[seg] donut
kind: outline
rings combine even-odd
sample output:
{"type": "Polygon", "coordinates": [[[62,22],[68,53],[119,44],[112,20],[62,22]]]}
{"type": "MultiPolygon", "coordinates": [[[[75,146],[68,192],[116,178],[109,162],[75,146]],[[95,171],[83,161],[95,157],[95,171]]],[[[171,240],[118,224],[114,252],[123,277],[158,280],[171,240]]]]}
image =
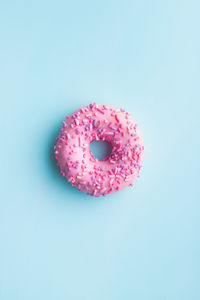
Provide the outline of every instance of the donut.
{"type": "Polygon", "coordinates": [[[105,105],[93,103],[77,110],[69,116],[67,116],[60,131],[58,138],[56,139],[55,152],[55,157],[61,173],[73,186],[77,187],[80,191],[96,197],[116,192],[128,186],[132,186],[133,181],[138,177],[142,166],[144,151],[144,145],[141,133],[135,121],[131,118],[130,114],[122,109],[117,109],[109,105],[105,105]],[[90,145],[94,140],[101,141],[106,141],[111,145],[112,149],[111,154],[102,160],[99,160],[94,157],[90,149],[90,145]]]}

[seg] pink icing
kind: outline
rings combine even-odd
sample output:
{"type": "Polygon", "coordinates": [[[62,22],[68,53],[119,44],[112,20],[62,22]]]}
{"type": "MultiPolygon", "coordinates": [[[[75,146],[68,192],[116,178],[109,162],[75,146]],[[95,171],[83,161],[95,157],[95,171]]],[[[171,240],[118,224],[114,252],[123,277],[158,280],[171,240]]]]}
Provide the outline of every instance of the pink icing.
{"type": "Polygon", "coordinates": [[[67,116],[60,131],[59,137],[56,139],[57,143],[55,147],[55,157],[58,161],[60,168],[61,174],[67,178],[71,185],[76,186],[80,191],[96,197],[118,191],[128,186],[132,186],[132,182],[138,177],[142,164],[144,152],[144,143],[139,129],[137,125],[127,112],[122,109],[117,109],[109,105],[102,105],[94,103],[87,106],[83,107],[75,111],[71,116],[67,116]],[[95,140],[100,140],[109,142],[112,146],[112,153],[102,161],[95,158],[90,150],[90,144],[95,140]]]}

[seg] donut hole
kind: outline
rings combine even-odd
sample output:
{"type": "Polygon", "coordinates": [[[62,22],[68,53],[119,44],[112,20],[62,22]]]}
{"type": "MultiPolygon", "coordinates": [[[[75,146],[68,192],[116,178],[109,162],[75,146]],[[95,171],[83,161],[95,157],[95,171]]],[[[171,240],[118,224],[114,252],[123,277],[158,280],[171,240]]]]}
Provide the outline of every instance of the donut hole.
{"type": "Polygon", "coordinates": [[[94,140],[90,145],[90,149],[94,157],[99,160],[103,160],[104,159],[111,154],[112,150],[112,148],[111,144],[106,141],[100,141],[94,140]]]}

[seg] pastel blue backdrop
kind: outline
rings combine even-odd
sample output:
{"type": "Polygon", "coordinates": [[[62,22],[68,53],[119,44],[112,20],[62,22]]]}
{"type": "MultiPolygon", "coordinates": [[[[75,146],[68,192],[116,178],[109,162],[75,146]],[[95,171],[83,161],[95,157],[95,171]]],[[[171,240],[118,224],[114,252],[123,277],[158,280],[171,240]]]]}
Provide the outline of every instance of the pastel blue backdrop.
{"type": "Polygon", "coordinates": [[[200,174],[200,119],[199,70],[200,66],[199,17],[200,1],[187,0],[151,1],[138,0],[126,1],[79,1],[45,1],[1,0],[0,5],[0,73],[1,131],[0,264],[0,300],[7,300],[145,300],[200,300],[200,294],[200,174]],[[87,105],[93,100],[123,108],[131,113],[141,128],[145,143],[145,160],[141,175],[133,187],[103,198],[93,198],[72,188],[59,174],[52,154],[55,138],[65,117],[81,106],[87,105]]]}

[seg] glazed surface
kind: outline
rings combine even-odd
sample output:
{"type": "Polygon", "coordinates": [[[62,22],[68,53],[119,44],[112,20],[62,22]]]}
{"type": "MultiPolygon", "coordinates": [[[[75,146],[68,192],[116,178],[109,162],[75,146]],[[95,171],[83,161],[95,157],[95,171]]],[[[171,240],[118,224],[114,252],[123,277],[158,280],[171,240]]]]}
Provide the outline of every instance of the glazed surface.
{"type": "Polygon", "coordinates": [[[55,149],[55,156],[60,167],[61,174],[67,178],[70,183],[81,191],[97,197],[98,196],[118,191],[128,186],[131,186],[133,181],[138,177],[143,162],[144,144],[140,131],[137,125],[130,115],[122,109],[117,109],[111,106],[94,103],[76,110],[72,115],[66,117],[60,132],[55,149]],[[112,151],[110,155],[103,160],[99,160],[94,157],[90,149],[90,145],[94,140],[108,141],[112,147],[112,151]]]}

